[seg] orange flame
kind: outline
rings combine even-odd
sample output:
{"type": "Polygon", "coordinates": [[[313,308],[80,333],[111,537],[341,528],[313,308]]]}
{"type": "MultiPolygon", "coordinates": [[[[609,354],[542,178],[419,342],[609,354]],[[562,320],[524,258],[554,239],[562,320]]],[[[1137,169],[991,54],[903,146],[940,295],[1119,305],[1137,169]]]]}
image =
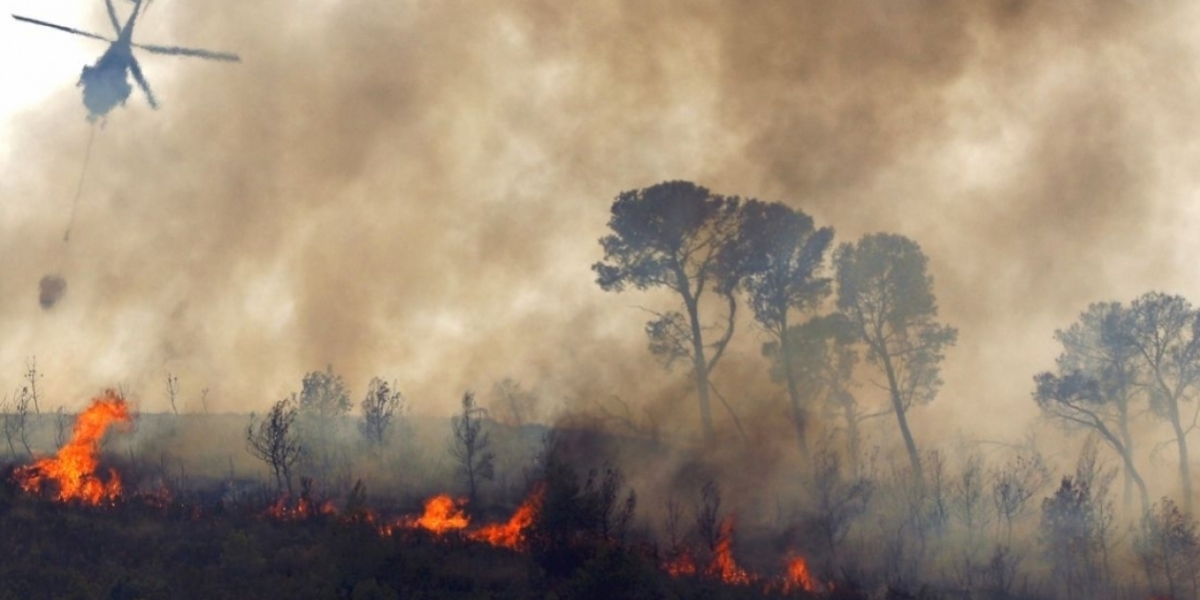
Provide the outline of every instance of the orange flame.
{"type": "Polygon", "coordinates": [[[461,500],[457,501],[447,494],[441,494],[427,500],[425,504],[425,510],[422,516],[415,520],[415,525],[439,535],[444,534],[449,531],[465,529],[469,523],[469,518],[463,511],[461,506],[465,501],[461,500]]]}
{"type": "Polygon", "coordinates": [[[130,419],[129,409],[124,399],[113,390],[107,390],[103,396],[93,399],[91,406],[79,415],[74,426],[72,438],[69,443],[62,447],[54,458],[43,458],[30,465],[14,470],[14,478],[22,489],[28,493],[39,493],[48,481],[54,481],[58,485],[57,501],[79,500],[89,505],[97,505],[104,501],[114,500],[122,494],[121,481],[115,469],[109,469],[108,481],[104,481],[97,476],[96,471],[98,464],[97,453],[101,442],[109,426],[116,422],[128,423],[130,419]]]}
{"type": "Polygon", "coordinates": [[[794,556],[786,560],[786,570],[782,587],[783,593],[789,593],[797,591],[813,592],[817,590],[808,567],[806,559],[802,556],[794,556]]]}
{"type": "Polygon", "coordinates": [[[732,540],[734,528],[734,521],[732,517],[725,520],[722,524],[712,560],[705,573],[729,584],[746,585],[751,584],[753,579],[750,574],[737,564],[732,553],[732,540]]]}
{"type": "Polygon", "coordinates": [[[697,572],[697,566],[695,560],[690,552],[685,547],[672,558],[666,561],[663,565],[664,570],[670,575],[674,577],[694,576],[697,572]]]}
{"type": "Polygon", "coordinates": [[[490,524],[470,534],[470,538],[497,546],[515,549],[524,541],[526,529],[532,524],[541,506],[544,490],[539,486],[522,504],[507,523],[490,524]]]}
{"type": "Polygon", "coordinates": [[[313,502],[309,497],[302,495],[296,502],[294,506],[291,505],[289,494],[284,494],[275,501],[266,511],[266,515],[279,521],[295,521],[313,518],[319,514],[331,516],[337,514],[337,509],[332,500],[324,502],[319,508],[314,508],[313,502]]]}

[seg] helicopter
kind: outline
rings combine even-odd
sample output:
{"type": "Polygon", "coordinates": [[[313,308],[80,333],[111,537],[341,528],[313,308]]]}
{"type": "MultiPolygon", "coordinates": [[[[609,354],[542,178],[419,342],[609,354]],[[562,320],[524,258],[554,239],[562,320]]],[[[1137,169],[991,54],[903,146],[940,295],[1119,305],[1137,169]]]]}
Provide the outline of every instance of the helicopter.
{"type": "Polygon", "coordinates": [[[141,44],[131,42],[134,26],[147,0],[133,0],[135,7],[123,26],[119,21],[112,0],[105,0],[107,11],[116,36],[115,40],[94,33],[13,14],[13,18],[19,21],[43,26],[109,43],[109,48],[93,65],[84,66],[77,86],[83,87],[83,102],[89,113],[87,118],[90,123],[106,115],[119,104],[124,105],[133,90],[126,75],[130,74],[144,93],[150,106],[157,110],[158,103],[133,52],[134,47],[153,54],[184,56],[239,63],[240,57],[235,54],[182,47],[141,44]]]}

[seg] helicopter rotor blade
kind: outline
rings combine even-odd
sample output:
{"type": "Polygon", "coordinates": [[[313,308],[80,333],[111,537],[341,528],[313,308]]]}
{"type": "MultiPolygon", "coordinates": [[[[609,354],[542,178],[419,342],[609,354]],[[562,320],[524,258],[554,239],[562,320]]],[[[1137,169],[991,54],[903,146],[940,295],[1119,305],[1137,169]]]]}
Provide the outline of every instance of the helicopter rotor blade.
{"type": "Polygon", "coordinates": [[[48,27],[69,33],[75,34],[103,41],[109,43],[115,41],[96,34],[92,33],[31,18],[14,15],[11,16],[16,20],[48,27]]]}
{"type": "Polygon", "coordinates": [[[119,36],[122,28],[114,7],[112,0],[105,0],[107,12],[113,27],[115,35],[119,36]]]}
{"type": "Polygon", "coordinates": [[[158,109],[158,104],[154,96],[136,58],[131,58],[129,65],[132,74],[135,80],[146,96],[149,104],[154,109],[158,109]]]}
{"type": "Polygon", "coordinates": [[[136,44],[132,44],[133,46],[155,54],[197,57],[214,60],[233,62],[240,62],[240,57],[236,54],[198,49],[185,48],[181,47],[136,44]]]}

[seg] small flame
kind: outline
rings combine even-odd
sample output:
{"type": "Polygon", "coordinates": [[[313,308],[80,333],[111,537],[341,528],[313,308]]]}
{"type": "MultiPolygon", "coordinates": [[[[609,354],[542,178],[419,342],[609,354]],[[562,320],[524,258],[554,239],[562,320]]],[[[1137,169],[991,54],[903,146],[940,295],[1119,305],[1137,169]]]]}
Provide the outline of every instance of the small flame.
{"type": "Polygon", "coordinates": [[[319,515],[333,516],[337,514],[337,509],[332,500],[324,502],[320,507],[314,509],[314,502],[307,496],[303,495],[292,505],[290,495],[284,494],[273,503],[266,511],[267,516],[280,521],[296,521],[309,519],[319,515]]]}
{"type": "Polygon", "coordinates": [[[495,546],[516,549],[524,541],[526,529],[532,524],[540,509],[543,497],[543,489],[539,486],[522,504],[507,523],[490,524],[470,534],[471,539],[488,543],[495,546]]]}
{"type": "Polygon", "coordinates": [[[697,572],[697,567],[695,559],[687,549],[683,548],[672,558],[666,561],[663,565],[663,569],[670,575],[674,577],[688,577],[695,576],[697,572]]]}
{"type": "Polygon", "coordinates": [[[793,556],[786,560],[786,570],[782,587],[783,593],[789,593],[797,591],[813,592],[817,590],[808,567],[806,559],[802,556],[793,556]]]}
{"type": "Polygon", "coordinates": [[[40,493],[47,481],[54,481],[58,485],[57,501],[79,500],[87,504],[95,505],[118,498],[122,491],[120,478],[115,469],[109,469],[107,481],[100,479],[96,473],[98,462],[97,454],[101,442],[110,425],[117,422],[130,423],[130,415],[127,403],[119,394],[110,389],[100,397],[93,399],[91,406],[79,415],[74,426],[72,438],[53,458],[43,458],[30,465],[16,469],[13,476],[21,488],[28,493],[40,493]]]}

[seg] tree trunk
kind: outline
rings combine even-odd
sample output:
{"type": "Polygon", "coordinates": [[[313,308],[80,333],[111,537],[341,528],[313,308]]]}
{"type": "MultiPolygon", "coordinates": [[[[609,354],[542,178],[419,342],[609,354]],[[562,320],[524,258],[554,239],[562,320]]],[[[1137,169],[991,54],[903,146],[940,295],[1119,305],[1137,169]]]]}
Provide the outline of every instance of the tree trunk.
{"type": "Polygon", "coordinates": [[[1127,446],[1120,450],[1121,456],[1124,463],[1124,470],[1127,476],[1132,479],[1138,489],[1142,505],[1143,513],[1150,510],[1150,502],[1146,485],[1133,463],[1133,457],[1130,449],[1127,446]]]}
{"type": "Polygon", "coordinates": [[[1183,428],[1180,420],[1178,402],[1176,398],[1170,398],[1169,403],[1169,414],[1172,427],[1176,436],[1180,463],[1179,470],[1183,494],[1184,511],[1191,514],[1193,505],[1193,496],[1192,483],[1190,477],[1190,466],[1188,460],[1188,452],[1186,438],[1186,433],[1183,428]]]}
{"type": "Polygon", "coordinates": [[[707,359],[705,353],[696,299],[686,296],[685,301],[692,333],[693,359],[695,376],[703,433],[706,444],[711,445],[715,444],[715,434],[712,421],[709,393],[709,384],[707,359]]]}
{"type": "Polygon", "coordinates": [[[889,355],[885,352],[879,353],[884,365],[887,378],[893,407],[915,477],[919,486],[923,488],[924,484],[923,472],[919,453],[907,422],[906,412],[895,372],[889,355]]]}
{"type": "MultiPolygon", "coordinates": [[[[850,456],[852,471],[855,477],[860,476],[860,464],[861,446],[858,415],[853,405],[842,398],[843,405],[844,417],[846,421],[847,433],[847,440],[848,452],[850,456]]],[[[843,394],[842,390],[836,390],[834,393],[843,394]]]]}
{"type": "Polygon", "coordinates": [[[783,361],[786,381],[793,414],[793,419],[797,434],[799,448],[803,458],[807,459],[809,455],[806,432],[807,424],[807,413],[802,404],[793,368],[791,350],[787,337],[787,320],[785,314],[781,324],[779,338],[780,348],[783,361]]]}
{"type": "MultiPolygon", "coordinates": [[[[284,483],[283,470],[282,466],[277,462],[273,464],[273,469],[277,483],[277,491],[282,492],[285,487],[284,483]]],[[[287,487],[290,496],[290,481],[287,487]]]]}
{"type": "MultiPolygon", "coordinates": [[[[1118,398],[1119,414],[1119,432],[1125,453],[1132,457],[1133,453],[1131,435],[1129,430],[1128,407],[1125,398],[1118,398]]],[[[1124,473],[1124,487],[1123,500],[1125,509],[1128,510],[1131,502],[1133,478],[1135,474],[1132,468],[1132,459],[1125,460],[1124,473]]],[[[1140,486],[1143,497],[1143,511],[1148,508],[1146,494],[1143,482],[1140,486]]]]}

